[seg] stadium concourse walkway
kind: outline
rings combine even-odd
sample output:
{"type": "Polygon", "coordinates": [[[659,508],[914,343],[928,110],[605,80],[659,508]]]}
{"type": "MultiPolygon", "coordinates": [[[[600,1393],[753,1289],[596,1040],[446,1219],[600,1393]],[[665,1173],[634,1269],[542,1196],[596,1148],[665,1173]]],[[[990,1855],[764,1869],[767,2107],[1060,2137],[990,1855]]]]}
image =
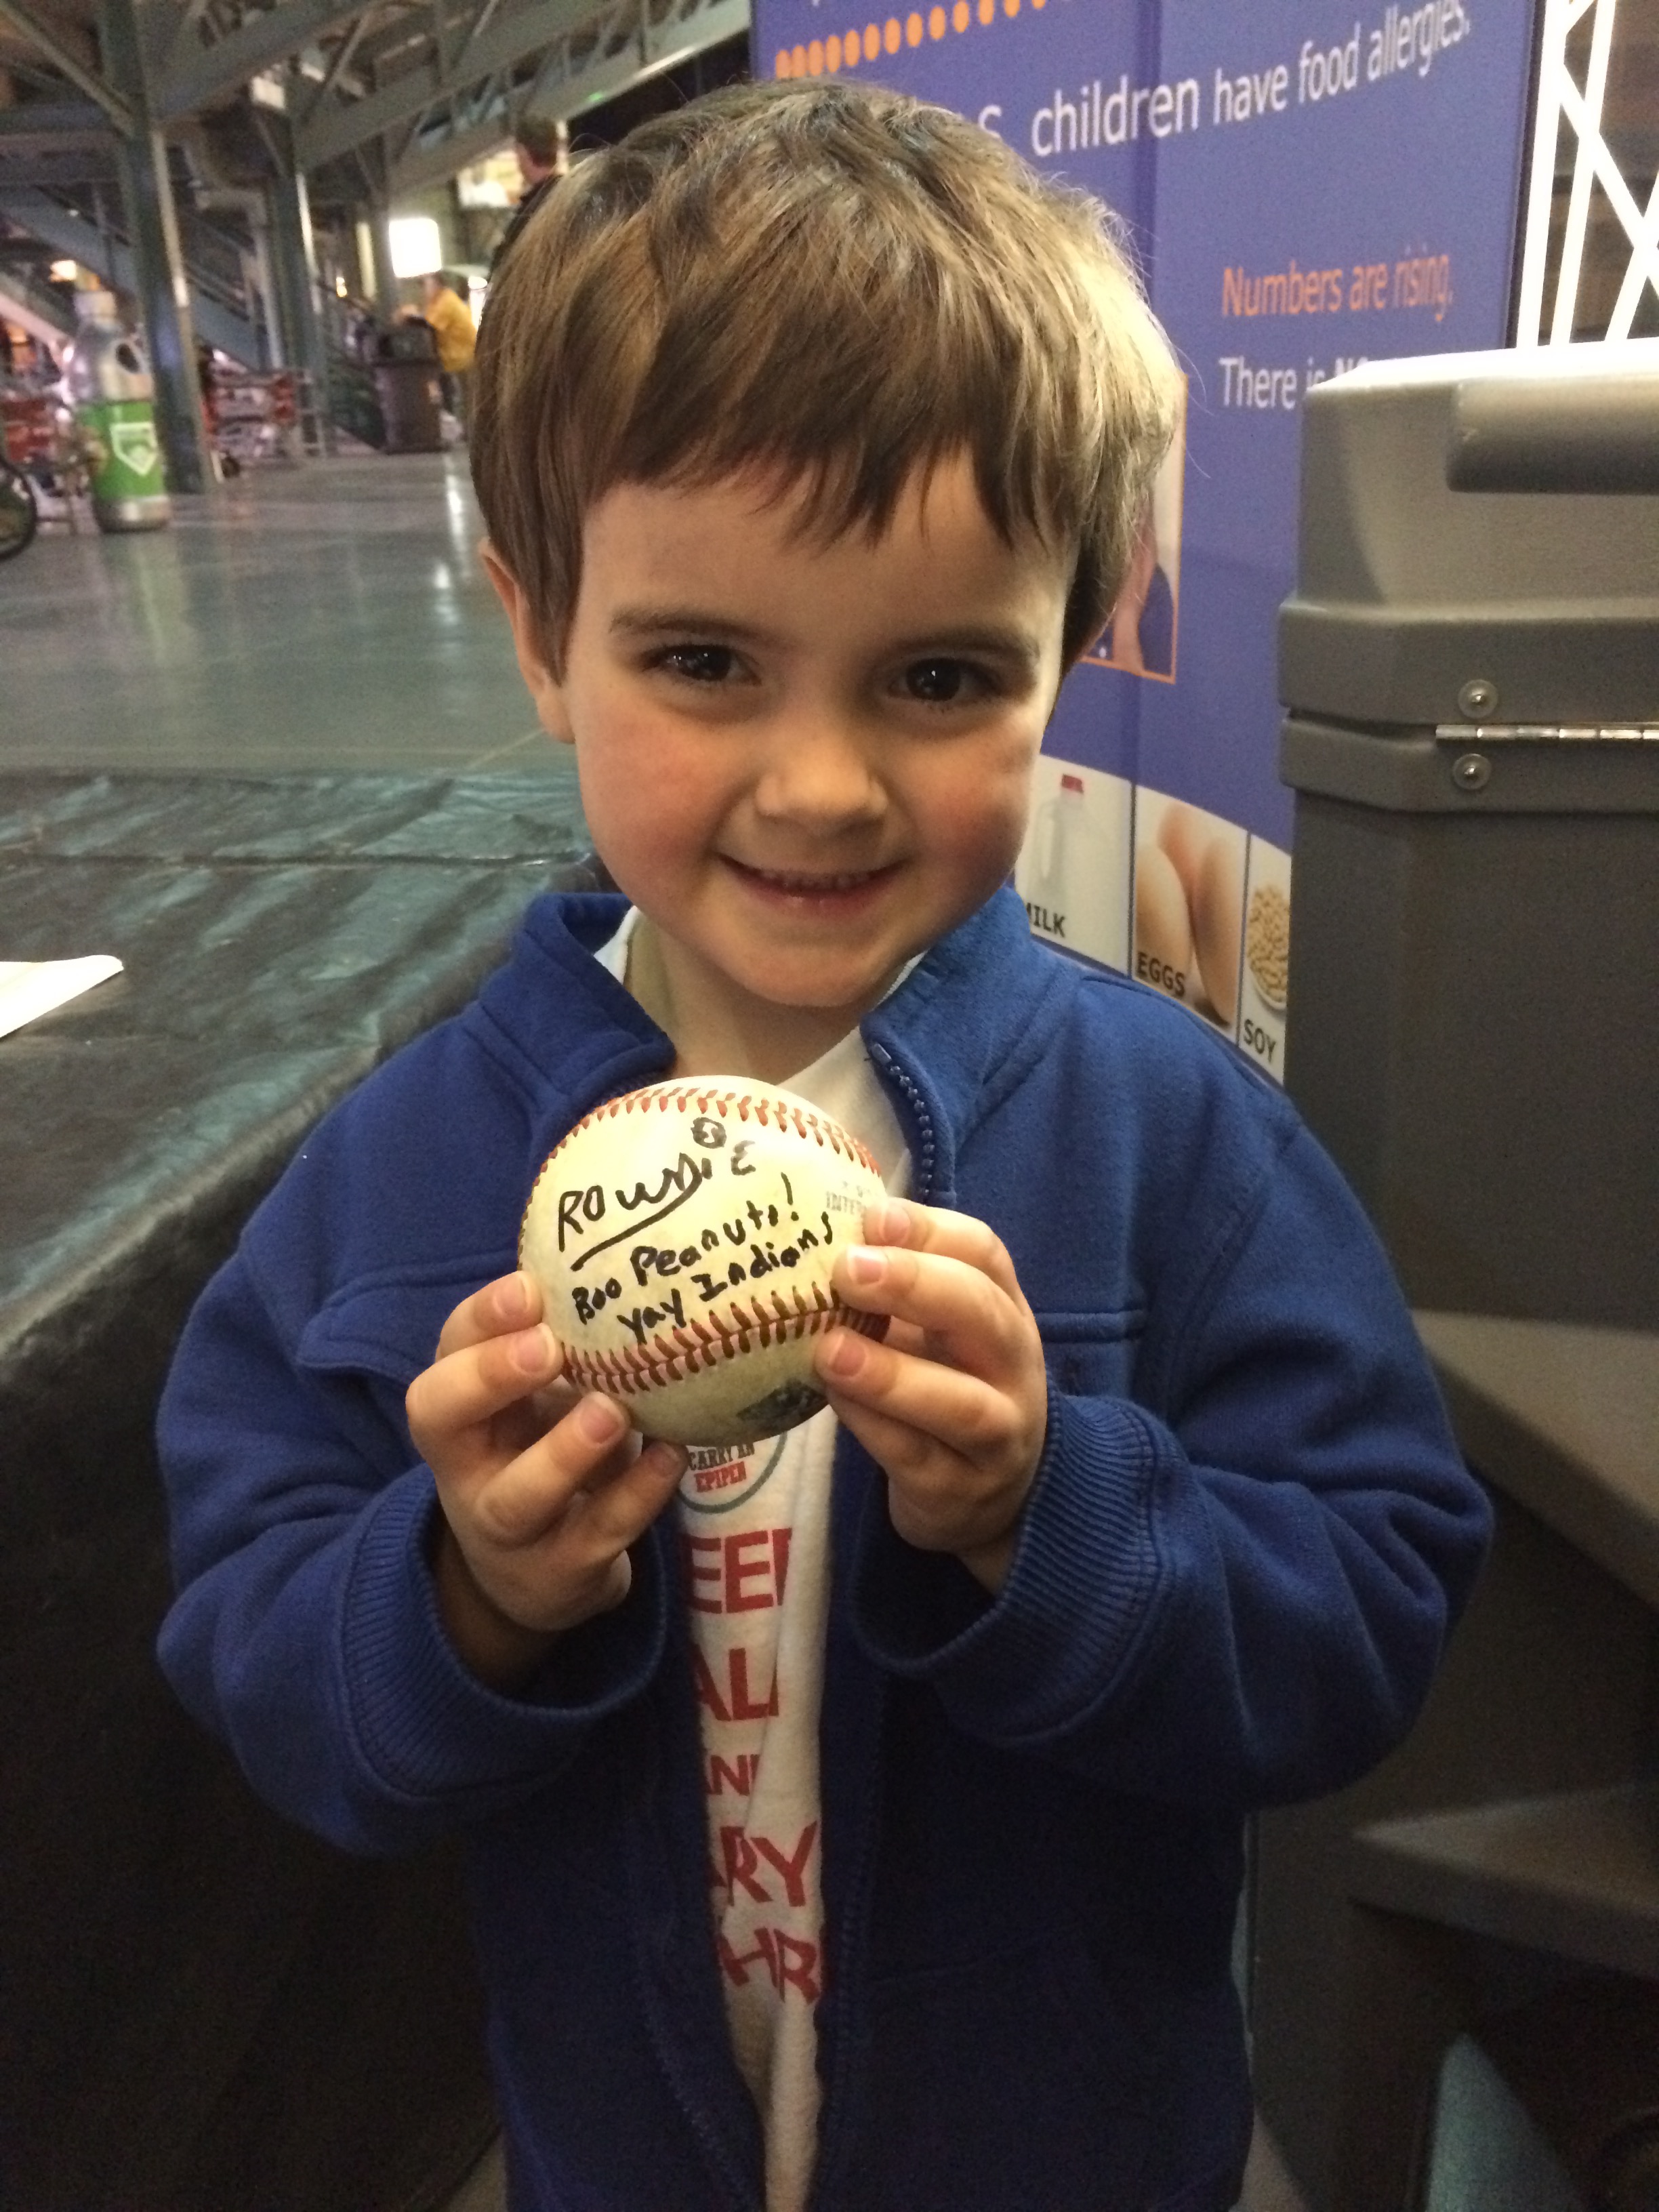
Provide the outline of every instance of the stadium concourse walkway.
{"type": "Polygon", "coordinates": [[[552,753],[533,721],[501,612],[476,556],[482,529],[463,453],[350,458],[249,470],[215,495],[177,500],[173,523],[161,531],[109,536],[45,527],[28,550],[0,569],[0,772],[15,769],[250,774],[295,771],[533,769],[552,753]]]}

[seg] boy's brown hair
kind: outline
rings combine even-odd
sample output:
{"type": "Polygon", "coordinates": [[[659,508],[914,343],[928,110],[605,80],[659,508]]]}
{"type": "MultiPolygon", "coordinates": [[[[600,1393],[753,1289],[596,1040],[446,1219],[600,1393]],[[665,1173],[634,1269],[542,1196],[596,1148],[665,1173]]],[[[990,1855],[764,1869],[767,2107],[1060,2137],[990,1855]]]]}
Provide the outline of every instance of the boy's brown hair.
{"type": "Polygon", "coordinates": [[[640,126],[618,145],[581,162],[523,231],[491,288],[473,373],[471,468],[493,547],[537,611],[540,650],[557,675],[577,596],[585,514],[620,483],[705,485],[751,471],[805,489],[805,526],[831,538],[857,525],[880,534],[912,476],[966,450],[988,519],[1011,544],[1024,532],[1076,557],[1064,633],[1067,662],[1098,635],[1120,588],[1179,403],[1181,377],[1108,213],[1087,195],[1041,179],[998,139],[951,112],[893,94],[835,82],[730,87],[640,126]]]}

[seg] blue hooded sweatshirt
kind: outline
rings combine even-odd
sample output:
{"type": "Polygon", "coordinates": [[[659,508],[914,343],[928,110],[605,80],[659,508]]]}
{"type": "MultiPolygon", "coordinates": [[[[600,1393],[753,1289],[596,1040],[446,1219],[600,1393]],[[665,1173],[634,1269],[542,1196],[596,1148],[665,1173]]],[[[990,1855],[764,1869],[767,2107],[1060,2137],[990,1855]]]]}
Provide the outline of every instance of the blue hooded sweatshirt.
{"type": "MultiPolygon", "coordinates": [[[[827,1983],[817,2013],[823,2096],[812,2205],[827,2212],[1224,2212],[1236,2198],[1252,2112],[1230,1951],[1249,1810],[1338,1788],[1377,1761],[1411,1726],[1484,1552],[1489,1510],[1461,1460],[1391,1272],[1362,1212],[1285,1098],[1188,1014],[1121,977],[1086,973],[1036,944],[1006,890],[939,944],[861,1028],[911,1147],[916,1200],[979,1215],[1004,1239],[1041,1329],[1051,1389],[1047,1443],[1005,1588],[993,1599],[953,1559],[911,1549],[890,1528],[880,1471],[844,1432],[835,1460],[831,1613],[820,1730],[827,1983]]],[[[501,1696],[468,1674],[445,1641],[428,1565],[438,1505],[406,1428],[403,1396],[458,1300],[513,1266],[523,1202],[545,1153],[596,1103],[660,1077],[672,1047],[590,953],[619,923],[622,902],[602,895],[538,901],[509,960],[467,1010],[400,1053],[319,1126],[204,1295],[183,1338],[161,1413],[179,1593],[160,1639],[170,1680],[275,1807],[349,1850],[390,1852],[465,1833],[514,2212],[761,2212],[763,2136],[729,2044],[709,1903],[698,1724],[672,1511],[636,1548],[627,1600],[567,1637],[524,1693],[501,1696]]]]}

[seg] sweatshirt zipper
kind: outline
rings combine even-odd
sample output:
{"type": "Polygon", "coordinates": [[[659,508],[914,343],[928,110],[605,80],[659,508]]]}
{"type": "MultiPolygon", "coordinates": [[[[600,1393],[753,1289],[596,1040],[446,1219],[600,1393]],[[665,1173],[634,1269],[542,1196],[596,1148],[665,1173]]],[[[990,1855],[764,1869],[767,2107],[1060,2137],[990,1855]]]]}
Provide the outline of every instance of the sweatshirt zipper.
{"type": "Polygon", "coordinates": [[[916,1196],[920,1203],[928,1203],[933,1192],[938,1152],[933,1118],[919,1085],[889,1048],[878,1042],[868,1041],[867,1049],[902,1094],[921,1140],[921,1151],[916,1161],[916,1196]]]}

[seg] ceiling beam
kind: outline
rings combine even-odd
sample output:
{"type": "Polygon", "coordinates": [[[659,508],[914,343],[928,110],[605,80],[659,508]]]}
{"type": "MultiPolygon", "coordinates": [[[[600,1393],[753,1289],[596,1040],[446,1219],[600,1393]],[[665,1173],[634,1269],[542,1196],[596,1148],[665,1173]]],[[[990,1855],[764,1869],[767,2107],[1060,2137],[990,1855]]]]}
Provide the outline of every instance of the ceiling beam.
{"type": "Polygon", "coordinates": [[[9,149],[0,146],[0,184],[71,191],[83,185],[118,183],[113,140],[106,146],[81,151],[43,150],[14,159],[9,149]]]}
{"type": "Polygon", "coordinates": [[[144,46],[153,71],[161,76],[171,64],[188,58],[199,43],[195,34],[208,5],[208,0],[189,0],[170,17],[164,10],[155,9],[144,29],[144,46]]]}
{"type": "Polygon", "coordinates": [[[672,11],[660,25],[647,21],[641,36],[619,49],[612,40],[610,52],[596,55],[590,48],[576,57],[568,40],[556,45],[547,54],[522,104],[527,110],[550,121],[573,118],[587,106],[666,70],[695,54],[750,29],[750,0],[702,0],[702,3],[682,13],[672,11]]]}
{"type": "Polygon", "coordinates": [[[305,119],[315,112],[330,99],[340,84],[353,58],[368,25],[372,9],[364,9],[338,43],[328,66],[325,78],[305,111],[305,119]]]}
{"type": "Polygon", "coordinates": [[[17,0],[0,0],[0,21],[8,24],[52,64],[57,70],[102,111],[124,137],[131,137],[137,125],[131,106],[65,45],[57,33],[39,21],[17,0]]]}
{"type": "Polygon", "coordinates": [[[386,73],[389,64],[393,75],[412,65],[412,57],[427,58],[433,44],[433,9],[412,8],[401,11],[378,10],[377,27],[361,44],[356,58],[360,71],[366,71],[375,87],[391,80],[386,73]]]}
{"type": "MultiPolygon", "coordinates": [[[[338,82],[352,64],[352,58],[368,28],[374,9],[363,9],[361,14],[331,54],[325,75],[305,108],[305,115],[313,115],[338,88],[338,82]]],[[[298,114],[294,122],[300,122],[298,114]]]]}
{"type": "MultiPolygon", "coordinates": [[[[307,172],[417,115],[446,94],[435,59],[430,58],[404,70],[367,96],[308,118],[295,134],[296,160],[307,172]]],[[[532,4],[517,9],[503,21],[499,15],[488,33],[474,43],[467,53],[467,82],[475,85],[523,60],[592,19],[592,0],[532,0],[532,4]]]]}
{"type": "Polygon", "coordinates": [[[29,101],[0,108],[0,152],[56,151],[78,145],[112,146],[116,136],[105,112],[91,102],[55,101],[29,101]]]}
{"type": "Polygon", "coordinates": [[[658,74],[731,37],[740,35],[750,30],[751,17],[750,0],[704,0],[695,8],[671,9],[661,23],[647,21],[644,38],[646,67],[641,75],[647,76],[658,74]]]}
{"type": "Polygon", "coordinates": [[[596,101],[610,98],[687,57],[748,29],[750,0],[705,0],[705,4],[684,21],[653,27],[651,61],[641,69],[636,41],[630,40],[623,52],[571,64],[569,39],[561,40],[549,51],[528,92],[507,83],[500,103],[489,102],[481,117],[474,102],[471,120],[433,136],[421,135],[394,167],[388,183],[389,194],[404,193],[444,179],[509,143],[514,118],[521,106],[550,121],[571,118],[596,101]]]}
{"type": "Polygon", "coordinates": [[[499,0],[483,0],[463,41],[459,59],[464,60],[472,46],[486,29],[499,4],[499,0]]]}
{"type": "MultiPolygon", "coordinates": [[[[581,60],[573,63],[568,36],[559,39],[549,50],[530,89],[515,93],[509,83],[500,107],[491,102],[481,118],[473,102],[471,118],[435,136],[420,134],[394,166],[388,181],[388,193],[402,193],[444,179],[509,143],[514,115],[520,106],[550,121],[574,117],[586,108],[672,66],[690,54],[744,33],[750,22],[750,0],[704,0],[704,4],[685,16],[652,27],[647,34],[648,59],[642,67],[637,38],[629,38],[621,50],[593,58],[591,46],[581,60]]],[[[628,8],[616,10],[618,25],[634,17],[630,0],[628,8]]]]}
{"type": "Polygon", "coordinates": [[[392,195],[410,192],[429,184],[441,182],[508,143],[512,125],[505,101],[499,111],[459,132],[447,132],[433,143],[416,146],[392,171],[388,189],[392,195]]]}
{"type": "MultiPolygon", "coordinates": [[[[362,13],[362,0],[285,0],[285,3],[251,20],[211,46],[201,46],[163,70],[152,89],[151,110],[160,122],[173,121],[195,112],[335,30],[349,25],[362,13]]],[[[0,0],[0,5],[15,5],[17,0],[0,0]]]]}

